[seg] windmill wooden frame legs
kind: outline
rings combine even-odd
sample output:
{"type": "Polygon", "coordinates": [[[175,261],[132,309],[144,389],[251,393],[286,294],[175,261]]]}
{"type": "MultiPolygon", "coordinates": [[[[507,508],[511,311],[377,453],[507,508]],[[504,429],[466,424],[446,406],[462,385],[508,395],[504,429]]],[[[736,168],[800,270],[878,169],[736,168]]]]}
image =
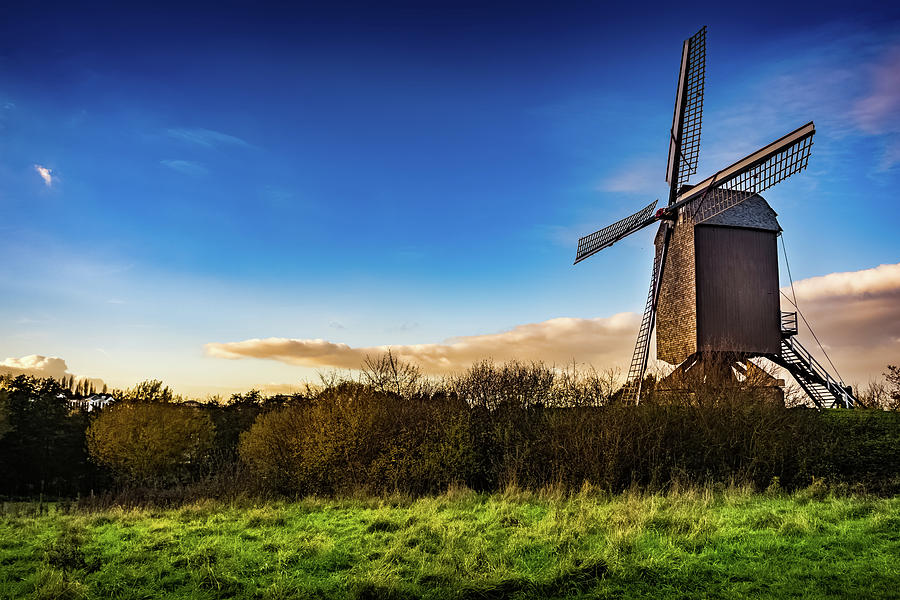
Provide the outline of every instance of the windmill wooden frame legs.
{"type": "Polygon", "coordinates": [[[731,399],[780,403],[784,403],[784,380],[777,378],[750,360],[757,355],[726,352],[699,351],[691,355],[672,372],[658,382],[652,394],[653,401],[657,403],[703,404],[716,403],[731,399]]]}

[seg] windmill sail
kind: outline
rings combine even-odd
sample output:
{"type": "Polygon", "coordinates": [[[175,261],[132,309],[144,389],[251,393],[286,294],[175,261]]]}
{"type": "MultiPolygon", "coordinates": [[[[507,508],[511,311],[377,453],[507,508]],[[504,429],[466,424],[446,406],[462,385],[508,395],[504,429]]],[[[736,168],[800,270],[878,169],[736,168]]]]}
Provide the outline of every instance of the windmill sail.
{"type": "Polygon", "coordinates": [[[636,213],[600,230],[579,239],[575,264],[583,260],[627,236],[652,223],[656,220],[653,214],[657,201],[650,204],[636,213]]]}
{"type": "Polygon", "coordinates": [[[709,219],[801,171],[807,167],[816,126],[811,122],[785,136],[717,173],[679,196],[675,206],[685,206],[685,211],[696,224],[709,219]]]}
{"type": "Polygon", "coordinates": [[[699,152],[705,78],[706,38],[706,27],[684,42],[670,141],[666,180],[671,185],[670,204],[674,201],[677,191],[697,170],[699,152]]]}

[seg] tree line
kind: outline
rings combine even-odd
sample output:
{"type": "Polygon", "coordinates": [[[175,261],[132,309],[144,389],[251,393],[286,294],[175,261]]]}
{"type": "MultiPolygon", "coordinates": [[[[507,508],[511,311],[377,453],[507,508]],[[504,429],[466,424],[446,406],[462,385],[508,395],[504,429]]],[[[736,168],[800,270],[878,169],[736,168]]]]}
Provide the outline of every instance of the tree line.
{"type": "MultiPolygon", "coordinates": [[[[587,482],[614,492],[633,486],[659,490],[673,484],[750,483],[762,489],[776,483],[791,489],[819,480],[876,493],[900,493],[900,412],[880,410],[824,411],[788,407],[748,380],[731,384],[700,382],[675,394],[655,390],[650,377],[640,406],[624,405],[614,374],[573,368],[555,369],[539,363],[477,363],[463,373],[436,381],[423,377],[418,369],[388,354],[367,360],[358,375],[324,373],[321,384],[292,395],[234,394],[228,401],[184,402],[159,380],[112,392],[115,401],[90,411],[70,382],[24,376],[0,378],[0,495],[8,497],[102,497],[176,501],[201,496],[387,493],[428,494],[457,484],[488,492],[513,484],[533,489],[554,484],[576,489],[587,482]]],[[[900,370],[890,366],[876,402],[883,408],[900,406],[900,370]]]]}

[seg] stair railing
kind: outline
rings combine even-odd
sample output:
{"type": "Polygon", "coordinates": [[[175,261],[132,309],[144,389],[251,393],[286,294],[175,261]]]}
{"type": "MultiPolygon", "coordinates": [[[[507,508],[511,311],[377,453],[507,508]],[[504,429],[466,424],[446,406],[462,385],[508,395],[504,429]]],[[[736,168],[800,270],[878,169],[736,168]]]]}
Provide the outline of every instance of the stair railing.
{"type": "Polygon", "coordinates": [[[781,330],[783,335],[791,336],[798,334],[798,329],[797,312],[791,312],[781,311],[781,330]]]}
{"type": "Polygon", "coordinates": [[[844,387],[844,386],[835,381],[819,362],[794,338],[787,337],[783,340],[788,346],[798,357],[802,361],[811,368],[812,372],[824,382],[826,387],[832,395],[840,399],[845,408],[850,408],[854,403],[853,398],[844,387]]]}

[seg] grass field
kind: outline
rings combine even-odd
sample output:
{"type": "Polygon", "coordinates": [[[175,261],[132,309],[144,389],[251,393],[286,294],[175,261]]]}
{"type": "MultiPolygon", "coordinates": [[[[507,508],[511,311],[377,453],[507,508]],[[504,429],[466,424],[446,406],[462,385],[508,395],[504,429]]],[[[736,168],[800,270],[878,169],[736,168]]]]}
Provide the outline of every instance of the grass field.
{"type": "Polygon", "coordinates": [[[0,518],[0,598],[485,598],[900,598],[900,498],[832,497],[813,490],[793,494],[761,495],[739,490],[705,490],[657,495],[626,494],[613,497],[588,490],[570,496],[516,492],[486,496],[460,490],[425,499],[319,500],[236,505],[205,502],[174,509],[111,510],[69,513],[57,507],[6,504],[0,518]]]}

